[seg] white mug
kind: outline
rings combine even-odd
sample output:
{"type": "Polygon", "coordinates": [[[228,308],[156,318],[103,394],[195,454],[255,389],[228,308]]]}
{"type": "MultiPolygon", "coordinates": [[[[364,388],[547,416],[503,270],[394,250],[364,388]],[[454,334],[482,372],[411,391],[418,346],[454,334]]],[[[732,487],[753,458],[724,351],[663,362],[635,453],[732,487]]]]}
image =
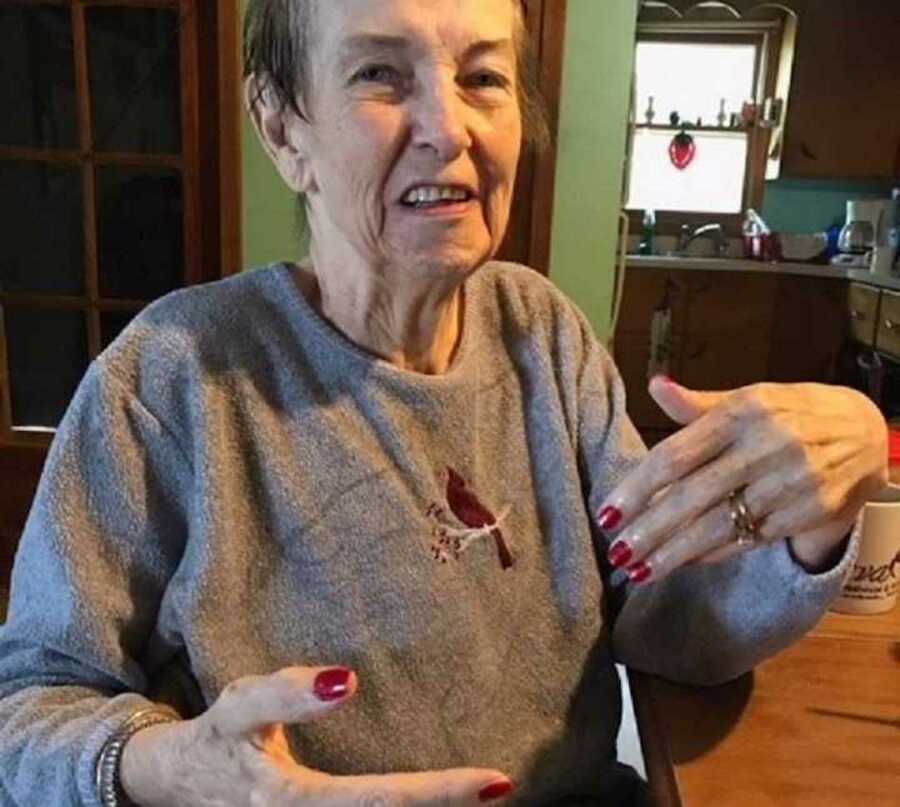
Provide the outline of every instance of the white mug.
{"type": "Polygon", "coordinates": [[[831,606],[831,610],[854,614],[871,614],[889,611],[895,606],[900,579],[900,485],[888,485],[877,495],[867,502],[858,518],[856,529],[860,531],[859,553],[854,564],[845,579],[841,595],[831,606]]]}

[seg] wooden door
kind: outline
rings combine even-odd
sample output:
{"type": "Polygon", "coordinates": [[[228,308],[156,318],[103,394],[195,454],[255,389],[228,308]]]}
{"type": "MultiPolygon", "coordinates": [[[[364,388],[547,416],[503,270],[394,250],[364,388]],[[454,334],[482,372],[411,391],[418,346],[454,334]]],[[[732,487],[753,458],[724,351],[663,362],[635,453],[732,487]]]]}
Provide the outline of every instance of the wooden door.
{"type": "Polygon", "coordinates": [[[0,46],[8,79],[0,83],[0,198],[4,199],[0,228],[0,448],[0,584],[2,588],[52,434],[87,366],[146,303],[176,288],[237,271],[240,248],[236,224],[239,194],[237,11],[235,0],[5,0],[0,7],[0,46]]]}
{"type": "Polygon", "coordinates": [[[547,275],[549,271],[550,244],[556,159],[555,142],[558,120],[567,0],[522,0],[526,10],[528,29],[538,68],[537,80],[546,108],[552,143],[543,152],[531,147],[524,151],[520,160],[508,231],[498,255],[498,259],[514,261],[528,265],[547,275]]]}

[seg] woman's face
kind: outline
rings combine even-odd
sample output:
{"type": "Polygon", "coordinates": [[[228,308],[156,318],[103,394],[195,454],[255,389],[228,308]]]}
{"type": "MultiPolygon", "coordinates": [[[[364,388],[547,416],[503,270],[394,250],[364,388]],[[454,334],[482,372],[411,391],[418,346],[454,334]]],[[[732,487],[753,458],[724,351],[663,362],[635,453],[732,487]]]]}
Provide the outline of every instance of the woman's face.
{"type": "Polygon", "coordinates": [[[306,164],[306,189],[317,248],[327,250],[329,238],[342,239],[367,262],[420,272],[468,271],[496,253],[506,229],[522,135],[516,82],[515,7],[512,0],[329,0],[317,3],[313,27],[313,52],[308,96],[310,124],[301,124],[306,164]]]}

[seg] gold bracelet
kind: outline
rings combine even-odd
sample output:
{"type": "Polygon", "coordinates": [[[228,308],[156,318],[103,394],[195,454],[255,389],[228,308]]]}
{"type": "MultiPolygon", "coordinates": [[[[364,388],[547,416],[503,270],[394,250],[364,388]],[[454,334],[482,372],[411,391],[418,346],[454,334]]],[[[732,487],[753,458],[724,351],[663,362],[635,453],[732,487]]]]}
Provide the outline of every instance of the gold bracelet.
{"type": "Polygon", "coordinates": [[[158,724],[176,722],[181,719],[177,713],[163,706],[152,706],[134,713],[116,730],[104,744],[98,756],[95,768],[95,778],[97,790],[102,807],[129,807],[134,804],[123,791],[120,779],[122,753],[125,745],[138,731],[158,724]]]}

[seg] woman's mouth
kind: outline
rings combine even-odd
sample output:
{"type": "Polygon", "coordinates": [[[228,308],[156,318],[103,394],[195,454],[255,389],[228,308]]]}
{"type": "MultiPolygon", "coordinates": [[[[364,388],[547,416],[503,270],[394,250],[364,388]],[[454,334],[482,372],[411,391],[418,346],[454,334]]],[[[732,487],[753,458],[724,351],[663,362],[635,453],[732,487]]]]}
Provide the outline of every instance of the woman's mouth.
{"type": "Polygon", "coordinates": [[[463,186],[453,185],[420,185],[412,188],[403,196],[401,202],[406,207],[417,210],[437,210],[458,208],[474,199],[474,193],[469,189],[463,186]]]}

